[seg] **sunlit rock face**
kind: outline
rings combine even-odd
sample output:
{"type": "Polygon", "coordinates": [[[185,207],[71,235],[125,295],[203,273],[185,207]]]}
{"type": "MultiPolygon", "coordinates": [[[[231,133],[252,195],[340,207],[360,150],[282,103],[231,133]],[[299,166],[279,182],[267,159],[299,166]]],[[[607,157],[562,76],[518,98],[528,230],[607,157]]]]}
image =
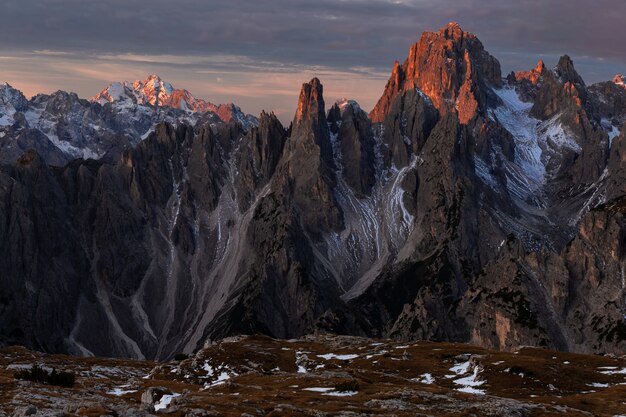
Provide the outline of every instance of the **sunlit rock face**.
{"type": "Polygon", "coordinates": [[[292,125],[286,129],[272,113],[263,113],[256,123],[246,124],[236,116],[236,107],[202,113],[205,103],[153,76],[142,82],[113,84],[90,102],[62,92],[27,100],[8,86],[0,87],[0,154],[9,162],[0,167],[0,231],[0,341],[71,353],[160,358],[197,350],[208,340],[239,333],[262,333],[286,339],[317,331],[406,339],[419,338],[466,342],[503,350],[528,345],[584,352],[622,352],[625,347],[624,221],[623,201],[626,189],[625,93],[617,81],[587,86],[567,55],[553,69],[540,62],[535,68],[501,77],[498,61],[485,51],[478,38],[452,23],[438,31],[424,34],[403,65],[396,63],[379,103],[369,116],[354,100],[344,99],[327,108],[321,81],[317,77],[302,85],[292,125]],[[91,123],[105,130],[115,125],[121,132],[84,134],[91,123]],[[94,158],[68,161],[72,151],[84,157],[94,151],[94,158]]]}
{"type": "Polygon", "coordinates": [[[484,109],[493,98],[486,86],[501,86],[501,74],[499,62],[486,52],[481,42],[473,34],[463,31],[457,23],[451,23],[437,32],[426,32],[410,49],[408,59],[401,65],[396,63],[382,98],[370,114],[373,121],[380,122],[384,119],[394,98],[401,92],[416,87],[428,96],[439,111],[444,113],[457,110],[462,124],[467,124],[479,109],[484,109]]]}

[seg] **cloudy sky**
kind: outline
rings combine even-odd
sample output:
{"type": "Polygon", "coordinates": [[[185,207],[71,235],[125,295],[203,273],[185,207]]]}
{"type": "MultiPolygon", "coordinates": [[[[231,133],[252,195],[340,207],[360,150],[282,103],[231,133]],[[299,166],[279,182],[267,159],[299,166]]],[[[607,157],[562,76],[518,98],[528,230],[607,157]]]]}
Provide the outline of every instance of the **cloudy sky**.
{"type": "Polygon", "coordinates": [[[316,75],[323,81],[327,103],[342,97],[354,98],[366,109],[371,109],[380,95],[395,60],[404,60],[412,43],[416,42],[422,32],[436,30],[450,21],[458,21],[465,30],[475,33],[489,51],[499,59],[505,72],[533,67],[539,58],[554,66],[561,54],[568,53],[587,82],[596,82],[626,71],[626,2],[620,0],[222,0],[0,0],[0,79],[22,90],[26,95],[63,89],[77,92],[81,97],[90,97],[113,81],[144,79],[148,73],[156,73],[176,87],[189,89],[194,95],[215,102],[236,102],[247,112],[258,114],[261,109],[274,110],[285,121],[292,117],[301,83],[316,75]]]}

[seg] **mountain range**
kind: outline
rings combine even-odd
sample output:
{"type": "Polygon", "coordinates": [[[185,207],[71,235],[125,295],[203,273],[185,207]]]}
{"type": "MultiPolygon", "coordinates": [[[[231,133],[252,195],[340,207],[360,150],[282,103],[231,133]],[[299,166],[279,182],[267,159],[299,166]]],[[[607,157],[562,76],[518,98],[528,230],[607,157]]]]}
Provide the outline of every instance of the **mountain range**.
{"type": "Polygon", "coordinates": [[[379,101],[369,115],[354,100],[342,100],[327,108],[319,79],[303,84],[292,124],[285,128],[274,114],[246,115],[235,105],[215,106],[150,75],[144,82],[113,83],[89,102],[65,91],[28,99],[5,83],[0,94],[0,341],[47,351],[87,355],[168,358],[179,352],[194,352],[210,340],[241,333],[263,333],[280,339],[325,332],[375,337],[463,342],[507,351],[523,345],[587,353],[623,352],[626,347],[626,135],[626,90],[623,77],[588,86],[565,54],[553,69],[540,61],[534,69],[505,74],[477,37],[452,22],[436,32],[425,32],[402,63],[396,62],[379,101]]]}
{"type": "Polygon", "coordinates": [[[165,122],[175,125],[183,123],[190,125],[222,122],[237,121],[246,129],[258,125],[258,118],[244,114],[239,107],[231,103],[216,105],[194,97],[189,91],[176,89],[156,75],[150,75],[143,81],[113,83],[89,100],[82,99],[73,93],[58,91],[49,95],[39,94],[29,100],[8,84],[0,84],[0,128],[4,129],[0,142],[0,162],[15,162],[26,149],[35,149],[49,164],[61,166],[77,158],[115,160],[122,151],[145,139],[158,123],[165,122]]]}

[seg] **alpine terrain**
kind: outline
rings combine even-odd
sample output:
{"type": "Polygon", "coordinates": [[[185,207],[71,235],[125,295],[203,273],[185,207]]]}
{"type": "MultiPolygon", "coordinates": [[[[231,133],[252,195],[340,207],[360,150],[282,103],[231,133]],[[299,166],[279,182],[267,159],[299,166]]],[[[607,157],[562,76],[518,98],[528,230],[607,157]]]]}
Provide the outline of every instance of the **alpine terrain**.
{"type": "Polygon", "coordinates": [[[540,61],[534,69],[506,74],[478,38],[452,22],[438,31],[424,33],[403,62],[396,62],[378,104],[368,114],[353,100],[325,103],[323,85],[316,77],[302,86],[292,125],[284,126],[272,112],[250,117],[233,104],[215,106],[152,75],[143,81],[113,83],[89,101],[62,91],[29,99],[5,83],[0,89],[0,342],[48,352],[161,360],[196,352],[207,342],[238,334],[264,334],[281,340],[323,333],[390,339],[469,343],[487,349],[515,351],[520,345],[580,353],[623,353],[626,349],[626,92],[624,77],[588,86],[565,54],[552,69],[540,61]]]}

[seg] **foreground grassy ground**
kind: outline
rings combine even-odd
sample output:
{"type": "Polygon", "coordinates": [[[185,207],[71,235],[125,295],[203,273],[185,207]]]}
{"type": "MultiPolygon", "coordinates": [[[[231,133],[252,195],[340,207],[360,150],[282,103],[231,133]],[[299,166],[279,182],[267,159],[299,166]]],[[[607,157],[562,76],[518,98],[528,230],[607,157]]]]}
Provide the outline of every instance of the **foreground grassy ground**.
{"type": "Polygon", "coordinates": [[[174,416],[501,416],[626,416],[626,357],[590,356],[527,348],[511,352],[495,352],[467,345],[423,342],[409,343],[348,337],[318,336],[286,341],[259,336],[226,339],[208,346],[186,360],[159,362],[98,358],[79,358],[60,355],[48,355],[16,347],[0,349],[0,415],[135,416],[164,414],[174,416]],[[76,373],[76,384],[70,389],[14,379],[15,372],[33,365],[76,373]]]}

